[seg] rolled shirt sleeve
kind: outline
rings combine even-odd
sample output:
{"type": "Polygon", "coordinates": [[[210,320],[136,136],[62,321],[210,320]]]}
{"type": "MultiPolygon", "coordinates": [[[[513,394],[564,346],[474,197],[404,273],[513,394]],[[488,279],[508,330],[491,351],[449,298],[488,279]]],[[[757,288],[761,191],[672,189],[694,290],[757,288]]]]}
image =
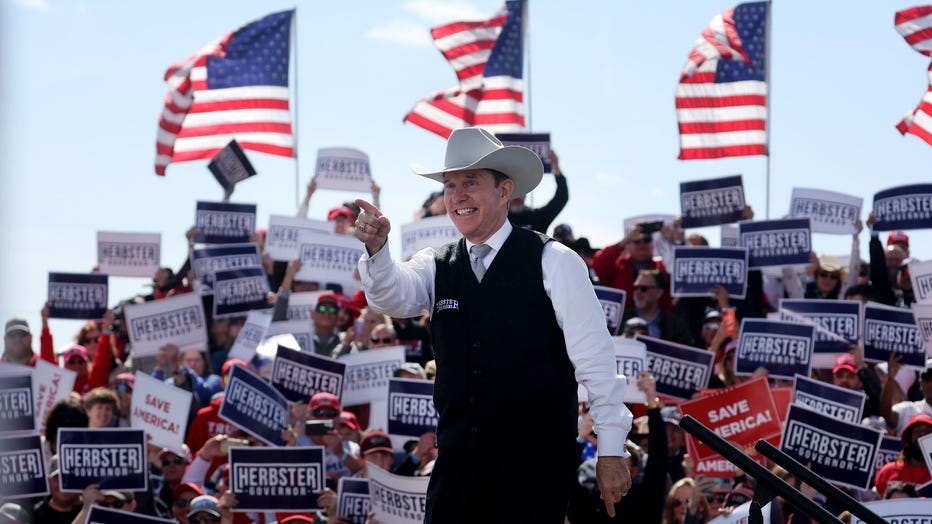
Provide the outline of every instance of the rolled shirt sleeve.
{"type": "Polygon", "coordinates": [[[383,248],[373,255],[363,254],[357,264],[363,288],[366,294],[367,303],[377,311],[398,318],[407,318],[419,316],[432,310],[434,292],[434,281],[436,270],[434,248],[427,248],[418,252],[409,260],[403,263],[395,263],[392,259],[387,242],[383,248]]]}

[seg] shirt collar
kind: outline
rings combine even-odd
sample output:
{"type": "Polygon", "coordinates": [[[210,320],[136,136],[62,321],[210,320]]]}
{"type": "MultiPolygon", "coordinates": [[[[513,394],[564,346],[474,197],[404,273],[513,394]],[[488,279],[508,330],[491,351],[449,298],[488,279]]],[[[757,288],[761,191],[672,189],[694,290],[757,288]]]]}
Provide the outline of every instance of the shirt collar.
{"type": "MultiPolygon", "coordinates": [[[[509,220],[506,219],[501,227],[487,239],[484,243],[492,248],[490,255],[494,256],[502,247],[513,229],[513,227],[509,220]]],[[[476,244],[466,240],[466,248],[468,254],[470,248],[476,244]]]]}

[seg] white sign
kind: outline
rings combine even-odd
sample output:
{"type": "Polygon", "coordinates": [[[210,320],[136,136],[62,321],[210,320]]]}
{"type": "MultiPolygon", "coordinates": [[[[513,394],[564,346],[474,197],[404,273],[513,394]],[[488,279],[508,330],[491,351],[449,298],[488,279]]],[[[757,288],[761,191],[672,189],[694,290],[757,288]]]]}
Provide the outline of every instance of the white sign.
{"type": "Polygon", "coordinates": [[[208,342],[206,323],[201,297],[194,293],[186,293],[140,304],[126,304],[124,309],[133,355],[137,357],[156,355],[162,347],[168,344],[174,344],[182,351],[194,349],[202,351],[207,350],[208,342]]]}
{"type": "Polygon", "coordinates": [[[394,475],[369,462],[367,469],[370,480],[370,495],[371,505],[370,509],[374,514],[374,518],[381,524],[419,524],[423,522],[426,510],[426,492],[430,477],[413,477],[394,475]]]}
{"type": "MultiPolygon", "coordinates": [[[[287,334],[292,335],[300,347],[300,351],[310,352],[314,352],[313,337],[313,322],[297,320],[290,320],[288,321],[279,321],[271,322],[265,334],[266,340],[274,336],[287,334]]],[[[277,346],[272,353],[274,357],[277,346]]]]}
{"type": "MultiPolygon", "coordinates": [[[[864,506],[886,521],[892,523],[926,524],[932,521],[932,499],[928,498],[897,498],[899,499],[878,500],[864,503],[864,506]]],[[[851,524],[865,524],[865,522],[856,516],[852,516],[851,524]]]]}
{"type": "Polygon", "coordinates": [[[932,472],[932,433],[923,436],[918,439],[918,443],[920,446],[927,468],[932,472]]]}
{"type": "Polygon", "coordinates": [[[151,438],[150,443],[160,448],[181,449],[184,441],[188,418],[193,400],[193,393],[175,387],[141,372],[136,372],[131,406],[130,427],[144,429],[151,438]]]}
{"type": "MultiPolygon", "coordinates": [[[[639,371],[647,370],[646,347],[644,343],[638,340],[621,337],[612,337],[615,350],[616,373],[625,377],[627,382],[623,402],[646,404],[646,394],[637,388],[637,375],[639,371]]],[[[582,402],[588,402],[588,393],[583,385],[579,383],[577,392],[578,400],[582,402]]]]}
{"type": "Polygon", "coordinates": [[[364,245],[352,235],[330,235],[314,231],[300,231],[298,257],[301,262],[301,269],[296,273],[295,278],[302,281],[335,282],[353,281],[353,276],[360,258],[364,251],[364,245]]]}
{"type": "Polygon", "coordinates": [[[722,225],[720,228],[720,247],[738,247],[739,243],[739,228],[735,225],[722,225]]]}
{"type": "Polygon", "coordinates": [[[287,320],[299,320],[308,322],[312,322],[311,310],[316,307],[318,296],[325,291],[311,291],[307,292],[299,292],[291,293],[288,298],[288,306],[286,316],[287,320]]]}
{"type": "Polygon", "coordinates": [[[71,394],[76,376],[76,372],[59,367],[39,358],[36,363],[33,375],[32,387],[34,398],[34,408],[36,420],[36,428],[44,430],[46,414],[53,405],[71,394]]]}
{"type": "Polygon", "coordinates": [[[161,233],[127,233],[98,231],[97,236],[97,265],[100,272],[112,276],[146,277],[151,278],[160,267],[160,255],[161,233]]]}
{"type": "Polygon", "coordinates": [[[341,398],[344,406],[361,404],[388,399],[388,384],[395,371],[400,368],[405,361],[405,346],[393,346],[384,348],[372,349],[342,356],[337,359],[346,364],[344,379],[343,392],[341,398]]]}
{"type": "Polygon", "coordinates": [[[916,303],[923,304],[932,304],[932,260],[920,262],[910,262],[909,265],[910,278],[915,298],[916,303]]]}
{"type": "Polygon", "coordinates": [[[275,215],[271,215],[265,241],[265,251],[276,261],[289,261],[297,257],[298,251],[298,243],[301,231],[316,231],[329,234],[334,234],[336,222],[300,217],[275,215]]]}
{"type": "MultiPolygon", "coordinates": [[[[707,521],[707,524],[746,524],[750,522],[749,515],[751,500],[733,509],[728,515],[721,515],[711,520],[707,521]]],[[[770,516],[771,504],[769,503],[760,508],[763,517],[762,522],[771,522],[770,516]]]]}
{"type": "Polygon", "coordinates": [[[318,148],[318,153],[315,172],[316,183],[318,188],[362,192],[371,192],[372,182],[368,155],[360,150],[344,147],[318,148]]]}
{"type": "Polygon", "coordinates": [[[923,341],[926,358],[932,358],[932,304],[917,304],[913,303],[912,308],[915,321],[923,341]]]}
{"type": "Polygon", "coordinates": [[[428,247],[437,249],[448,243],[457,241],[462,236],[456,228],[449,216],[445,214],[421,219],[401,226],[402,244],[402,260],[408,260],[418,251],[428,247]]]}
{"type": "Polygon", "coordinates": [[[249,363],[256,352],[257,348],[265,336],[267,330],[272,321],[272,314],[264,310],[253,310],[250,311],[244,324],[241,328],[237,337],[230,349],[228,354],[228,358],[237,358],[249,363]]]}
{"type": "Polygon", "coordinates": [[[817,189],[803,188],[793,188],[790,205],[789,216],[794,217],[810,217],[812,232],[833,234],[856,234],[856,223],[860,218],[860,213],[863,202],[862,198],[841,193],[817,189]]]}

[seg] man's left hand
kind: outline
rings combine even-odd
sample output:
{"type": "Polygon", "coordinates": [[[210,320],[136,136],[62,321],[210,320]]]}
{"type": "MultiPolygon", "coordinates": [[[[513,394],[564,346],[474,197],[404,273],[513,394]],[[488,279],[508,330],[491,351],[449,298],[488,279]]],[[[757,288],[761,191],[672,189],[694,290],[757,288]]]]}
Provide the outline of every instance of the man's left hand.
{"type": "Polygon", "coordinates": [[[632,484],[630,471],[624,457],[614,456],[602,456],[597,459],[596,470],[597,483],[601,493],[601,497],[605,504],[607,513],[611,517],[615,516],[614,504],[626,495],[632,484]]]}

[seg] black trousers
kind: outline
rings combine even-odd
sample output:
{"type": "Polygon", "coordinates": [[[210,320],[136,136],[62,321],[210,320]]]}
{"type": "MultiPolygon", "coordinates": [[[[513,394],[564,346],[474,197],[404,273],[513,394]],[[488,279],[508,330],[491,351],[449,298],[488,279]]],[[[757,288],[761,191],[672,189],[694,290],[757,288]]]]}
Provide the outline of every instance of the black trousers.
{"type": "Polygon", "coordinates": [[[425,524],[488,523],[506,523],[563,524],[578,464],[576,440],[541,442],[533,440],[533,431],[528,434],[528,440],[499,445],[452,447],[444,447],[439,450],[428,487],[425,524]]]}

